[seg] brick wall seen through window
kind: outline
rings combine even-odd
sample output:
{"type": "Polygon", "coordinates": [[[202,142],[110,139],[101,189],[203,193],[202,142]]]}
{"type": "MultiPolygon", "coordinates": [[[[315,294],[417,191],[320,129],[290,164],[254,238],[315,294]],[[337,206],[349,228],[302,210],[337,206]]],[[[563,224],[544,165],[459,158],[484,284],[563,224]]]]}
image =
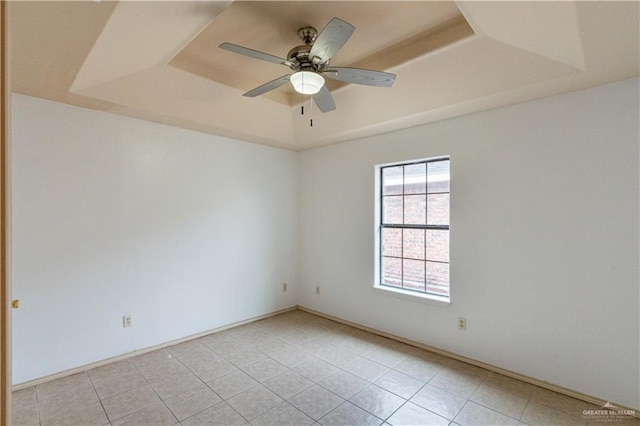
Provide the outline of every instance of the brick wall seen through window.
{"type": "Polygon", "coordinates": [[[447,297],[449,296],[449,209],[450,187],[450,161],[447,157],[431,160],[380,167],[381,190],[380,195],[380,248],[380,285],[447,297]]]}

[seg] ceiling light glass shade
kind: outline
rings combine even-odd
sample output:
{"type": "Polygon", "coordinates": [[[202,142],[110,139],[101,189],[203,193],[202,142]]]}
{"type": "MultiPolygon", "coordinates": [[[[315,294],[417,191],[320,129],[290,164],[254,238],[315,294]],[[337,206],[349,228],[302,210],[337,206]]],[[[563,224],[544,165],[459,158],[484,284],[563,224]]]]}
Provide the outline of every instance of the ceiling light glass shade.
{"type": "Polygon", "coordinates": [[[296,91],[303,94],[307,94],[311,95],[319,92],[324,84],[324,78],[319,74],[315,72],[307,71],[298,71],[290,76],[290,81],[296,91]]]}

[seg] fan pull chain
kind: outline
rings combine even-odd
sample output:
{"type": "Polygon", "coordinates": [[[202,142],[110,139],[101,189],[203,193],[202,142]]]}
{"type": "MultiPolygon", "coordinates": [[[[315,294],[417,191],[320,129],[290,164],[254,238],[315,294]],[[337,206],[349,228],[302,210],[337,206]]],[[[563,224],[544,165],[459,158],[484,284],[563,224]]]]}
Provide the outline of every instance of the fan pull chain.
{"type": "MultiPolygon", "coordinates": [[[[309,107],[311,117],[310,118],[310,127],[313,127],[313,99],[311,96],[309,99],[310,104],[309,107]]],[[[304,115],[304,102],[301,106],[301,115],[304,115]]]]}

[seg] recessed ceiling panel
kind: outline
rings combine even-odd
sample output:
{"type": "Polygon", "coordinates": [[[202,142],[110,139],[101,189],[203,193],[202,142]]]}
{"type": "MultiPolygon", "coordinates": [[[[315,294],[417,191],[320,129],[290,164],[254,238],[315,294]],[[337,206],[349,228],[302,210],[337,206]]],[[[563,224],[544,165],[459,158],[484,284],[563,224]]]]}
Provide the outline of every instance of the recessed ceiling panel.
{"type": "Polygon", "coordinates": [[[109,24],[105,26],[86,59],[71,88],[74,91],[150,68],[164,65],[211,21],[217,15],[229,5],[230,1],[202,2],[197,1],[165,2],[120,2],[110,17],[109,24]]]}
{"type": "MultiPolygon", "coordinates": [[[[464,19],[454,2],[372,2],[350,1],[331,2],[317,1],[238,1],[233,3],[174,58],[170,65],[243,91],[247,91],[291,72],[288,67],[241,56],[218,48],[221,43],[229,42],[284,58],[293,47],[303,44],[297,35],[298,28],[312,26],[321,31],[331,18],[338,17],[354,25],[357,29],[345,46],[331,59],[333,66],[350,66],[366,60],[369,66],[375,67],[377,54],[382,51],[388,51],[408,40],[426,37],[444,24],[452,21],[458,26],[464,19]]],[[[292,106],[302,99],[287,85],[265,95],[273,100],[292,106]]],[[[396,62],[407,61],[427,52],[425,44],[415,43],[412,49],[405,49],[402,57],[395,55],[396,62]]],[[[379,58],[383,61],[389,55],[384,55],[379,58]]]]}

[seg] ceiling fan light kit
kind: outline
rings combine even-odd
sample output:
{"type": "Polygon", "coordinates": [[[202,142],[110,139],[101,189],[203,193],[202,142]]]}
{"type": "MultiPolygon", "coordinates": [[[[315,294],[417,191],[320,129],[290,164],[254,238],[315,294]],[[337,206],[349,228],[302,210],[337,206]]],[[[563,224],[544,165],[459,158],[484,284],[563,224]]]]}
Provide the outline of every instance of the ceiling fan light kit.
{"type": "Polygon", "coordinates": [[[349,83],[379,87],[389,87],[393,85],[396,75],[389,73],[372,70],[347,67],[330,67],[329,63],[331,58],[344,46],[355,30],[354,26],[338,18],[334,17],[319,34],[313,26],[303,27],[298,30],[298,37],[306,44],[292,48],[288,54],[286,59],[231,43],[222,43],[219,47],[226,50],[252,58],[287,66],[295,72],[285,75],[247,92],[242,96],[251,97],[256,97],[285,84],[289,81],[297,92],[311,96],[322,113],[335,110],[335,103],[331,94],[324,83],[323,75],[329,78],[349,83]]]}
{"type": "Polygon", "coordinates": [[[309,71],[298,71],[290,76],[290,81],[292,85],[297,92],[302,94],[311,95],[315,94],[319,92],[323,86],[325,81],[323,77],[319,74],[315,72],[309,71]]]}

